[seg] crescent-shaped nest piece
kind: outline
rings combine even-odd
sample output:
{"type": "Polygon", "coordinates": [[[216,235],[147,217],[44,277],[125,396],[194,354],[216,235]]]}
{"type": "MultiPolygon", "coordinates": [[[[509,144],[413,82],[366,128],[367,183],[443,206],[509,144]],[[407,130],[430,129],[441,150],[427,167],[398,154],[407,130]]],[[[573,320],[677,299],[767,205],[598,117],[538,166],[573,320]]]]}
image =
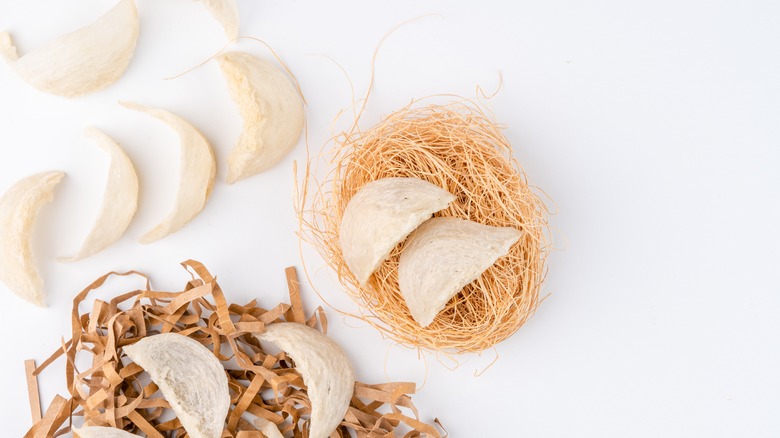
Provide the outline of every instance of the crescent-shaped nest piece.
{"type": "Polygon", "coordinates": [[[506,255],[512,245],[518,240],[522,233],[510,227],[491,227],[474,222],[450,217],[441,217],[428,220],[415,230],[405,245],[400,257],[398,269],[399,287],[413,317],[423,327],[429,326],[448,301],[467,285],[476,279],[500,257],[506,255]]]}
{"type": "Polygon", "coordinates": [[[118,143],[96,128],[88,128],[85,132],[86,136],[91,139],[109,154],[110,160],[106,185],[101,206],[96,221],[77,254],[72,257],[64,259],[64,261],[74,261],[88,257],[104,249],[116,241],[123,235],[130,223],[137,209],[138,201],[139,182],[133,163],[118,143]]]}
{"type": "MultiPolygon", "coordinates": [[[[271,307],[261,307],[255,299],[243,305],[229,303],[214,276],[200,263],[190,260],[182,264],[193,276],[181,292],[153,292],[148,281],[140,289],[123,293],[106,300],[87,300],[112,277],[129,275],[147,278],[136,271],[105,274],[73,298],[72,337],[38,367],[31,367],[27,378],[33,388],[38,383],[35,377],[64,355],[65,382],[69,391],[66,397],[56,396],[40,420],[29,429],[25,437],[60,436],[73,426],[105,427],[86,437],[117,437],[137,434],[152,438],[175,436],[212,437],[255,438],[261,433],[268,438],[313,436],[361,437],[394,436],[403,429],[406,437],[440,437],[439,428],[421,421],[409,395],[416,389],[413,383],[366,384],[354,381],[351,367],[338,346],[326,335],[327,321],[320,307],[308,319],[304,311],[294,267],[286,270],[291,304],[282,303],[271,307]],[[195,418],[185,419],[176,405],[210,406],[195,418]],[[265,336],[289,352],[269,353],[254,335],[265,336]],[[313,392],[332,389],[349,402],[343,410],[340,401],[313,392]],[[316,366],[329,362],[339,368],[323,373],[316,366]],[[200,434],[193,422],[208,426],[208,434],[200,434]],[[89,369],[75,369],[76,363],[89,363],[89,369]],[[126,434],[102,435],[96,433],[115,433],[117,428],[126,434]],[[189,357],[189,368],[179,365],[189,357]]],[[[254,285],[260,295],[265,283],[259,279],[254,285]]],[[[30,404],[34,412],[41,407],[30,404]]]]}
{"type": "Polygon", "coordinates": [[[296,145],[303,131],[304,123],[304,103],[301,94],[290,76],[281,69],[270,62],[242,52],[227,52],[216,58],[226,80],[230,94],[237,105],[243,121],[243,129],[238,141],[228,157],[227,183],[231,184],[264,171],[281,161],[296,145]]]}
{"type": "Polygon", "coordinates": [[[31,245],[32,232],[38,214],[41,208],[53,199],[54,190],[65,175],[62,171],[50,171],[29,176],[18,181],[10,187],[0,199],[0,279],[13,293],[26,300],[40,306],[45,306],[45,296],[43,288],[43,281],[39,275],[31,245]]]}
{"type": "Polygon", "coordinates": [[[153,108],[130,102],[119,102],[126,108],[142,112],[157,118],[165,123],[178,134],[180,142],[180,150],[179,181],[174,206],[166,218],[154,228],[138,240],[144,244],[153,242],[181,229],[201,212],[210,196],[215,182],[216,168],[215,156],[210,144],[203,134],[189,122],[177,115],[161,109],[153,108]]]}
{"type": "Polygon", "coordinates": [[[133,344],[124,347],[125,354],[134,362],[144,368],[166,399],[189,436],[193,438],[221,438],[223,425],[230,406],[230,398],[226,373],[220,362],[212,352],[197,341],[177,333],[165,333],[146,337],[133,344]]]}
{"type": "MultiPolygon", "coordinates": [[[[327,151],[331,172],[314,187],[305,186],[300,190],[299,209],[303,238],[316,248],[325,261],[336,273],[345,290],[359,305],[362,314],[356,316],[380,330],[388,337],[404,345],[431,351],[476,352],[490,348],[515,333],[535,311],[538,305],[540,288],[545,275],[545,259],[548,252],[548,212],[541,198],[529,184],[525,174],[512,155],[512,147],[493,118],[479,104],[463,99],[442,105],[413,103],[387,116],[374,127],[364,130],[357,128],[334,137],[332,150],[327,151]],[[348,215],[349,203],[366,186],[384,178],[415,178],[423,180],[452,194],[456,198],[447,207],[435,213],[433,217],[453,217],[492,227],[508,227],[523,233],[508,252],[449,299],[430,324],[424,327],[415,320],[406,303],[399,284],[399,259],[410,239],[397,244],[366,284],[349,268],[348,255],[343,249],[341,228],[348,215]]],[[[437,263],[431,259],[429,268],[437,263]]]]}
{"type": "Polygon", "coordinates": [[[139,20],[135,0],[120,0],[114,7],[91,24],[61,37],[20,57],[8,33],[0,32],[0,53],[9,63],[12,69],[19,77],[41,91],[66,97],[75,97],[102,89],[116,82],[125,72],[134,53],[139,33],[139,20]]]}
{"type": "Polygon", "coordinates": [[[348,410],[354,389],[355,382],[354,369],[343,351],[335,342],[320,332],[303,324],[285,322],[272,324],[256,335],[258,339],[269,342],[280,348],[293,359],[307,387],[311,403],[310,438],[328,438],[341,422],[348,410]]]}
{"type": "Polygon", "coordinates": [[[447,207],[456,198],[452,194],[432,184],[417,178],[384,178],[366,184],[350,200],[345,210],[340,226],[339,239],[345,262],[357,279],[365,285],[370,277],[388,257],[396,245],[403,240],[415,229],[435,213],[447,207]]]}

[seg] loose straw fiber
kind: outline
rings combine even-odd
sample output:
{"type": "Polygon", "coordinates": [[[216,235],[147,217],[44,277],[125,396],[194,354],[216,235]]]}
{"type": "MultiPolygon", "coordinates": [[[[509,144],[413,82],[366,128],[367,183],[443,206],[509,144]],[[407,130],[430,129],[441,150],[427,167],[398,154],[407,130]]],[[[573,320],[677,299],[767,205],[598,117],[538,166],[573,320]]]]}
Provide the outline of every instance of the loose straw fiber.
{"type": "MultiPolygon", "coordinates": [[[[97,280],[74,298],[72,318],[72,338],[31,374],[36,376],[60,356],[65,356],[65,377],[69,393],[67,398],[57,395],[41,418],[37,417],[24,438],[56,437],[67,433],[73,424],[109,426],[155,438],[186,436],[179,420],[172,416],[169,404],[141,368],[126,357],[122,348],[146,336],[172,332],[195,339],[212,351],[225,367],[231,396],[231,404],[222,438],[263,438],[262,428],[272,423],[287,437],[303,438],[308,435],[308,418],[312,408],[303,381],[290,358],[282,352],[275,355],[265,352],[251,333],[262,331],[266,324],[284,320],[327,329],[327,322],[321,308],[307,320],[302,306],[294,267],[286,270],[291,303],[264,309],[254,300],[245,305],[229,304],[214,277],[198,262],[190,260],[182,264],[196,274],[182,292],[157,292],[150,289],[147,279],[146,289],[127,292],[108,301],[95,300],[91,310],[79,314],[79,305],[85,302],[88,295],[113,275],[143,275],[136,272],[122,274],[108,273],[97,280]],[[88,369],[77,370],[78,357],[91,359],[88,369]]],[[[372,385],[357,382],[351,404],[341,424],[331,437],[379,438],[396,436],[398,425],[405,423],[406,437],[441,437],[436,427],[421,422],[409,396],[415,389],[414,383],[392,383],[372,385]]],[[[32,377],[31,396],[33,390],[37,379],[32,377]]]]}
{"type": "Polygon", "coordinates": [[[491,347],[515,333],[535,311],[539,301],[539,290],[544,276],[547,251],[547,208],[529,186],[525,174],[511,154],[511,146],[499,127],[478,104],[464,99],[449,104],[415,107],[414,103],[390,115],[371,129],[342,134],[334,139],[333,169],[326,182],[317,187],[310,209],[301,214],[304,238],[314,246],[337,275],[347,292],[361,307],[361,318],[401,344],[419,349],[464,352],[477,352],[491,347]],[[452,299],[429,327],[422,328],[413,320],[399,290],[397,271],[399,255],[405,245],[399,244],[364,288],[346,266],[339,243],[339,227],[345,207],[354,194],[367,183],[384,177],[417,177],[443,188],[457,196],[452,205],[436,215],[462,218],[493,226],[512,227],[524,231],[520,241],[512,247],[509,253],[452,299]]]}

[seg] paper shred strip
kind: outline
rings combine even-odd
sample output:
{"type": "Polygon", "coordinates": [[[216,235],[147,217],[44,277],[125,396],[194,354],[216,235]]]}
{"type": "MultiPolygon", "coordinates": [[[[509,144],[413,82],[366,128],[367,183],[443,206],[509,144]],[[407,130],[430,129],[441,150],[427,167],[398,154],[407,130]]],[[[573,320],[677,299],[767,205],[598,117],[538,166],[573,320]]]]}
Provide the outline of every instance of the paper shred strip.
{"type": "Polygon", "coordinates": [[[67,417],[66,409],[68,405],[68,400],[61,396],[57,395],[54,399],[41,420],[37,421],[24,437],[25,438],[46,438],[51,436],[53,429],[62,424],[63,420],[67,417]]]}
{"type": "Polygon", "coordinates": [[[128,419],[134,423],[138,428],[146,434],[148,438],[165,438],[159,431],[155,429],[153,425],[147,421],[144,417],[137,412],[133,411],[128,414],[128,419]]]}
{"type": "Polygon", "coordinates": [[[34,373],[35,376],[38,376],[46,367],[52,363],[66,352],[70,345],[72,341],[70,340],[65,343],[66,350],[58,349],[53,352],[41,365],[37,367],[34,373]]]}
{"type": "Polygon", "coordinates": [[[266,436],[260,431],[259,430],[251,431],[243,430],[245,431],[239,431],[236,436],[236,438],[266,438],[266,436]]]}
{"type": "Polygon", "coordinates": [[[228,417],[228,429],[234,428],[236,427],[241,416],[246,410],[262,387],[264,380],[261,375],[255,375],[250,384],[243,392],[239,400],[235,405],[235,407],[228,417]]]}
{"type": "Polygon", "coordinates": [[[178,295],[167,305],[161,310],[167,314],[172,314],[178,310],[183,306],[188,304],[195,299],[211,294],[212,290],[212,283],[207,283],[191,289],[178,295]]]}
{"type": "MultiPolygon", "coordinates": [[[[132,433],[142,433],[151,438],[179,437],[185,434],[179,420],[168,415],[170,405],[161,395],[157,386],[149,381],[142,368],[124,356],[123,348],[147,336],[170,332],[188,336],[210,349],[225,367],[231,394],[231,407],[222,438],[245,438],[264,437],[263,427],[274,426],[284,433],[299,438],[307,435],[311,405],[301,376],[295,370],[293,361],[282,352],[275,355],[265,352],[253,334],[264,330],[266,325],[282,321],[294,321],[327,331],[327,318],[320,307],[307,320],[294,267],[285,271],[291,304],[280,304],[265,310],[254,299],[246,305],[229,304],[215,279],[200,262],[189,260],[182,264],[193,276],[182,292],[162,292],[150,290],[147,277],[134,271],[120,274],[112,272],[97,279],[74,298],[72,316],[72,340],[61,340],[61,347],[37,368],[32,360],[25,363],[34,423],[24,438],[53,437],[68,433],[75,416],[75,423],[116,427],[132,433]],[[38,383],[35,376],[64,354],[65,358],[65,378],[71,399],[57,396],[41,419],[39,401],[34,401],[32,388],[38,383]],[[100,287],[113,275],[138,275],[146,280],[146,289],[123,293],[108,301],[95,300],[91,310],[80,314],[79,309],[92,291],[100,287]],[[80,372],[75,365],[77,355],[92,354],[92,362],[89,368],[80,372]]],[[[394,437],[394,429],[402,423],[407,425],[408,437],[440,437],[436,427],[421,422],[409,396],[416,390],[413,383],[394,383],[371,385],[358,382],[350,408],[341,424],[330,438],[363,437],[394,437]],[[412,417],[403,414],[402,408],[412,412],[412,417]]]]}
{"type": "Polygon", "coordinates": [[[290,297],[291,308],[286,316],[288,321],[303,323],[306,321],[299,289],[299,283],[295,267],[289,267],[285,269],[286,278],[290,297]]]}
{"type": "Polygon", "coordinates": [[[32,421],[35,423],[41,420],[42,416],[39,391],[37,378],[34,373],[36,368],[35,361],[31,359],[24,362],[28,389],[28,396],[30,405],[32,421]]]}

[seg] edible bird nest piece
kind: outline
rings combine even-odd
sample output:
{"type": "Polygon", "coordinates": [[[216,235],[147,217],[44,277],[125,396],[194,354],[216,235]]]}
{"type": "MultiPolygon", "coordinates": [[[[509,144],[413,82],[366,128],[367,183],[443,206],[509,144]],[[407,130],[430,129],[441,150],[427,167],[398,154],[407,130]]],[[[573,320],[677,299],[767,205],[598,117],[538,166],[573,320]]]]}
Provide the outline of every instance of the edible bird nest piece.
{"type": "Polygon", "coordinates": [[[540,287],[545,275],[545,259],[548,252],[548,212],[542,200],[529,185],[525,173],[512,155],[511,146],[497,125],[480,105],[465,99],[446,104],[416,107],[414,103],[391,114],[371,129],[363,131],[356,128],[333,139],[335,145],[331,162],[333,169],[324,182],[315,188],[311,205],[306,207],[306,191],[303,192],[301,219],[304,239],[311,243],[335,272],[347,292],[361,307],[361,315],[356,315],[402,345],[428,350],[463,352],[478,352],[491,347],[515,333],[535,311],[539,302],[540,287]],[[522,236],[509,252],[451,300],[430,325],[423,329],[412,317],[399,290],[398,262],[405,243],[401,242],[363,287],[346,265],[339,242],[340,223],[348,202],[366,183],[388,177],[413,177],[425,180],[454,194],[458,198],[434,217],[455,217],[497,227],[510,227],[523,231],[522,236]]]}
{"type": "MultiPolygon", "coordinates": [[[[160,292],[151,290],[148,279],[144,288],[124,293],[107,301],[95,300],[91,309],[81,314],[78,307],[88,303],[87,297],[113,276],[136,275],[146,279],[144,275],[134,271],[118,274],[113,272],[100,277],[74,298],[72,314],[72,337],[36,369],[32,360],[26,363],[34,423],[24,438],[53,437],[65,434],[82,421],[89,425],[114,427],[133,433],[144,433],[148,438],[182,437],[185,432],[180,420],[169,416],[171,405],[160,393],[158,386],[143,377],[144,369],[126,357],[123,347],[159,333],[177,333],[198,341],[212,352],[225,368],[231,401],[222,438],[257,438],[278,430],[281,436],[300,438],[308,435],[309,418],[312,408],[307,389],[291,358],[284,353],[272,354],[265,351],[253,334],[263,332],[266,325],[284,321],[298,323],[327,332],[327,321],[321,307],[310,317],[305,317],[294,267],[286,270],[291,304],[282,303],[270,308],[260,307],[255,299],[244,305],[229,304],[216,279],[201,263],[191,260],[182,263],[193,275],[182,292],[160,292]],[[57,395],[42,415],[38,401],[37,376],[60,356],[65,356],[65,374],[68,392],[67,398],[57,395]],[[78,357],[89,360],[89,369],[77,369],[78,357]]],[[[407,437],[442,437],[437,428],[420,420],[409,395],[415,391],[414,383],[367,384],[357,381],[348,410],[331,437],[390,437],[403,430],[407,437]]]]}

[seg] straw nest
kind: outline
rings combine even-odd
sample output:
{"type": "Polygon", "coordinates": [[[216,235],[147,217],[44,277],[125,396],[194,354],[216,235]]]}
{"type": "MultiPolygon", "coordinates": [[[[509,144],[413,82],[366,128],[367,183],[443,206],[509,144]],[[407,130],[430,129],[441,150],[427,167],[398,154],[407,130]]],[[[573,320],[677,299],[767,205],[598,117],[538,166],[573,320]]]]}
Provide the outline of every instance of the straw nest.
{"type": "Polygon", "coordinates": [[[548,212],[542,200],[529,185],[525,174],[511,153],[511,146],[498,125],[479,104],[465,99],[443,105],[432,104],[420,107],[414,103],[391,114],[373,128],[363,131],[356,128],[335,138],[331,172],[325,182],[317,185],[310,207],[301,215],[303,234],[335,272],[346,291],[360,306],[362,314],[357,316],[401,344],[420,349],[462,353],[483,351],[504,340],[516,332],[534,312],[539,302],[540,287],[545,275],[545,259],[548,252],[548,212]],[[339,227],[344,210],[354,194],[367,183],[385,177],[418,177],[457,195],[456,201],[436,215],[462,218],[493,226],[515,228],[523,231],[523,235],[510,251],[450,301],[432,324],[424,328],[414,321],[399,290],[397,268],[403,242],[397,246],[366,286],[361,286],[346,265],[339,242],[339,227]]]}

